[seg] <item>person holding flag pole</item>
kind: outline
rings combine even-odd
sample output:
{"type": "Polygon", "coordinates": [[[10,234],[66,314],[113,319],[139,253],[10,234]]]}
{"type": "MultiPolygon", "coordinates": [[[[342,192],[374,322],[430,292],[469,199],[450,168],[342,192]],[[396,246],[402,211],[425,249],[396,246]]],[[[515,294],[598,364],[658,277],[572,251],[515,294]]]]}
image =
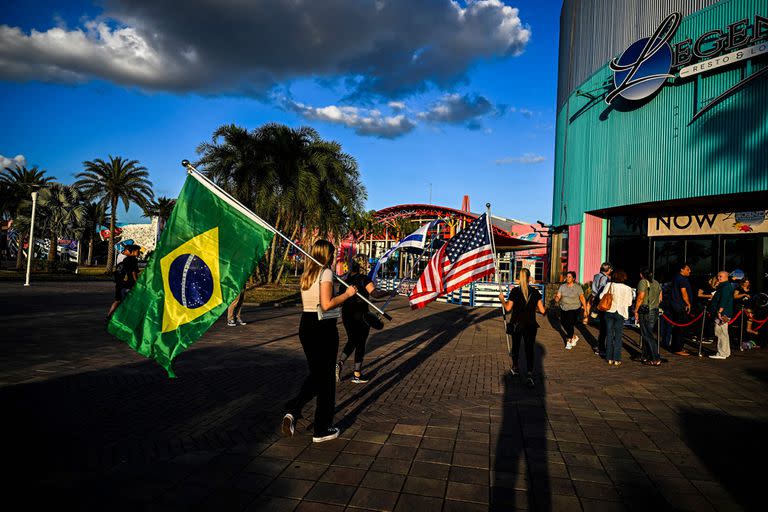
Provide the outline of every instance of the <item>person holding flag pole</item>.
{"type": "MultiPolygon", "coordinates": [[[[319,267],[323,265],[295,243],[251,211],[184,160],[182,164],[188,175],[173,211],[145,271],[140,274],[132,292],[110,318],[107,330],[139,353],[154,360],[167,371],[169,377],[176,377],[171,365],[174,359],[205,333],[237,297],[246,280],[277,234],[319,267]]],[[[378,314],[391,321],[390,316],[362,297],[378,314]]],[[[334,274],[334,278],[346,285],[340,277],[334,274]]]]}
{"type": "MultiPolygon", "coordinates": [[[[493,237],[491,215],[491,203],[486,203],[487,215],[489,220],[488,224],[489,236],[491,243],[495,264],[497,269],[499,268],[498,263],[498,258],[495,247],[495,242],[493,237]]],[[[500,303],[500,305],[502,312],[502,320],[504,324],[504,330],[507,344],[508,354],[511,354],[510,340],[510,336],[507,331],[506,312],[504,305],[500,303]]],[[[502,294],[503,292],[500,280],[500,275],[498,271],[495,274],[496,281],[499,289],[499,293],[502,294]]],[[[512,370],[514,376],[515,369],[513,365],[512,370]]],[[[510,275],[512,275],[514,269],[511,269],[510,275]]]]}

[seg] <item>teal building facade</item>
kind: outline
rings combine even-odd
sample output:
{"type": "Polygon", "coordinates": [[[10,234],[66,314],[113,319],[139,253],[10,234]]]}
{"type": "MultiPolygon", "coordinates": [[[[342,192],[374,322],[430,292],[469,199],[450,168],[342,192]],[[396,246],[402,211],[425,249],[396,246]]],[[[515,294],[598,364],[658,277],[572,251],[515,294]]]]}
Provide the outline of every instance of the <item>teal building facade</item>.
{"type": "Polygon", "coordinates": [[[562,264],[552,268],[575,270],[583,281],[589,281],[604,259],[628,271],[634,283],[640,268],[648,265],[663,279],[670,278],[682,261],[690,262],[698,282],[720,269],[743,269],[761,291],[768,291],[768,3],[764,0],[621,0],[564,0],[561,17],[553,213],[553,224],[561,228],[562,264]]]}

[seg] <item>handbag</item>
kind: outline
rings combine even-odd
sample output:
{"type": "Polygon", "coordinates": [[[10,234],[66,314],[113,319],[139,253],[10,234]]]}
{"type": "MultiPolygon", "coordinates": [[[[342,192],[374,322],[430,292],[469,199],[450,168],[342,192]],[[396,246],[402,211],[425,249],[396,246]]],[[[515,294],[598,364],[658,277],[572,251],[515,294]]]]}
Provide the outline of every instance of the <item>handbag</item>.
{"type": "Polygon", "coordinates": [[[363,317],[363,321],[371,328],[377,330],[381,330],[384,326],[383,322],[378,315],[369,311],[364,313],[363,317]]]}
{"type": "Polygon", "coordinates": [[[317,306],[317,312],[318,320],[338,319],[341,315],[341,311],[338,307],[327,311],[323,311],[319,303],[317,306]]]}
{"type": "Polygon", "coordinates": [[[612,284],[611,284],[607,293],[600,298],[597,307],[598,310],[604,312],[608,311],[612,305],[612,294],[611,292],[612,288],[612,284]]]}
{"type": "MultiPolygon", "coordinates": [[[[341,314],[341,308],[338,307],[325,311],[322,309],[320,304],[318,302],[316,309],[318,320],[323,320],[336,319],[340,318],[341,314]]],[[[323,269],[322,268],[320,272],[317,279],[319,287],[319,281],[322,274],[323,269]]],[[[319,295],[319,288],[318,293],[319,295]]]]}

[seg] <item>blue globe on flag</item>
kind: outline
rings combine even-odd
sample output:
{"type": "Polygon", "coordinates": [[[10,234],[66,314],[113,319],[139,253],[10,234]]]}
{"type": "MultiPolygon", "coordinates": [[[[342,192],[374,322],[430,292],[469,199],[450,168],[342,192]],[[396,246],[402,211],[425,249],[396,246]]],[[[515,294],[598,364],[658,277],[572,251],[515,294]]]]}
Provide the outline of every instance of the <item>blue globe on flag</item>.
{"type": "Polygon", "coordinates": [[[214,286],[212,272],[206,263],[198,256],[191,254],[182,254],[175,258],[171,264],[168,275],[168,283],[173,296],[182,306],[192,309],[198,308],[206,304],[212,298],[214,286]]]}

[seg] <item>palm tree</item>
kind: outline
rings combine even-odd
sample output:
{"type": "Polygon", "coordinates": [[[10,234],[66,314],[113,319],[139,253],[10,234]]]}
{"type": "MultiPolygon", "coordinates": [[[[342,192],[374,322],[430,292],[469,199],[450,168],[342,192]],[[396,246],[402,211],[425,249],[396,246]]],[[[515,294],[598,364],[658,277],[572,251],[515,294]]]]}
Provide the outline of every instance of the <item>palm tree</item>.
{"type": "Polygon", "coordinates": [[[167,221],[171,214],[176,203],[177,200],[163,196],[162,196],[156,200],[151,202],[144,210],[145,215],[149,217],[158,217],[163,222],[167,221]]]}
{"type": "Polygon", "coordinates": [[[50,235],[50,243],[47,261],[49,269],[56,256],[58,238],[74,235],[76,228],[84,221],[84,207],[81,202],[79,190],[73,186],[54,183],[41,191],[39,201],[41,228],[50,235]]]}
{"type": "Polygon", "coordinates": [[[130,203],[134,203],[145,209],[154,196],[151,182],[148,178],[149,175],[145,167],[139,165],[138,160],[128,160],[110,155],[108,163],[101,159],[82,162],[86,170],[76,175],[78,179],[75,184],[88,198],[97,200],[103,204],[110,206],[110,237],[109,241],[106,272],[110,273],[113,269],[114,259],[114,234],[117,218],[117,205],[121,200],[127,213],[130,203]]]}
{"type": "MultiPolygon", "coordinates": [[[[13,168],[5,168],[0,177],[0,182],[4,188],[3,208],[14,221],[18,247],[16,269],[21,270],[23,263],[23,245],[26,238],[26,230],[21,230],[16,219],[24,214],[28,210],[32,208],[29,200],[32,191],[45,186],[56,179],[52,176],[46,176],[46,170],[41,170],[36,166],[30,169],[25,166],[17,165],[13,168]]],[[[31,242],[29,254],[32,254],[33,244],[31,242]]]]}
{"type": "Polygon", "coordinates": [[[88,242],[88,251],[86,259],[86,265],[90,266],[92,262],[94,244],[95,240],[95,236],[99,229],[99,226],[104,225],[109,222],[107,218],[104,204],[96,202],[86,201],[83,205],[83,220],[80,228],[82,235],[88,242]]]}
{"type": "MultiPolygon", "coordinates": [[[[339,143],[323,141],[315,129],[304,127],[296,129],[271,122],[252,131],[232,125],[222,126],[214,132],[212,141],[198,146],[197,150],[201,157],[198,163],[209,177],[275,227],[294,240],[303,228],[311,237],[342,234],[349,219],[362,209],[365,193],[354,158],[342,152],[339,143]]],[[[280,280],[290,248],[280,237],[274,237],[263,268],[268,283],[280,280]]]]}

